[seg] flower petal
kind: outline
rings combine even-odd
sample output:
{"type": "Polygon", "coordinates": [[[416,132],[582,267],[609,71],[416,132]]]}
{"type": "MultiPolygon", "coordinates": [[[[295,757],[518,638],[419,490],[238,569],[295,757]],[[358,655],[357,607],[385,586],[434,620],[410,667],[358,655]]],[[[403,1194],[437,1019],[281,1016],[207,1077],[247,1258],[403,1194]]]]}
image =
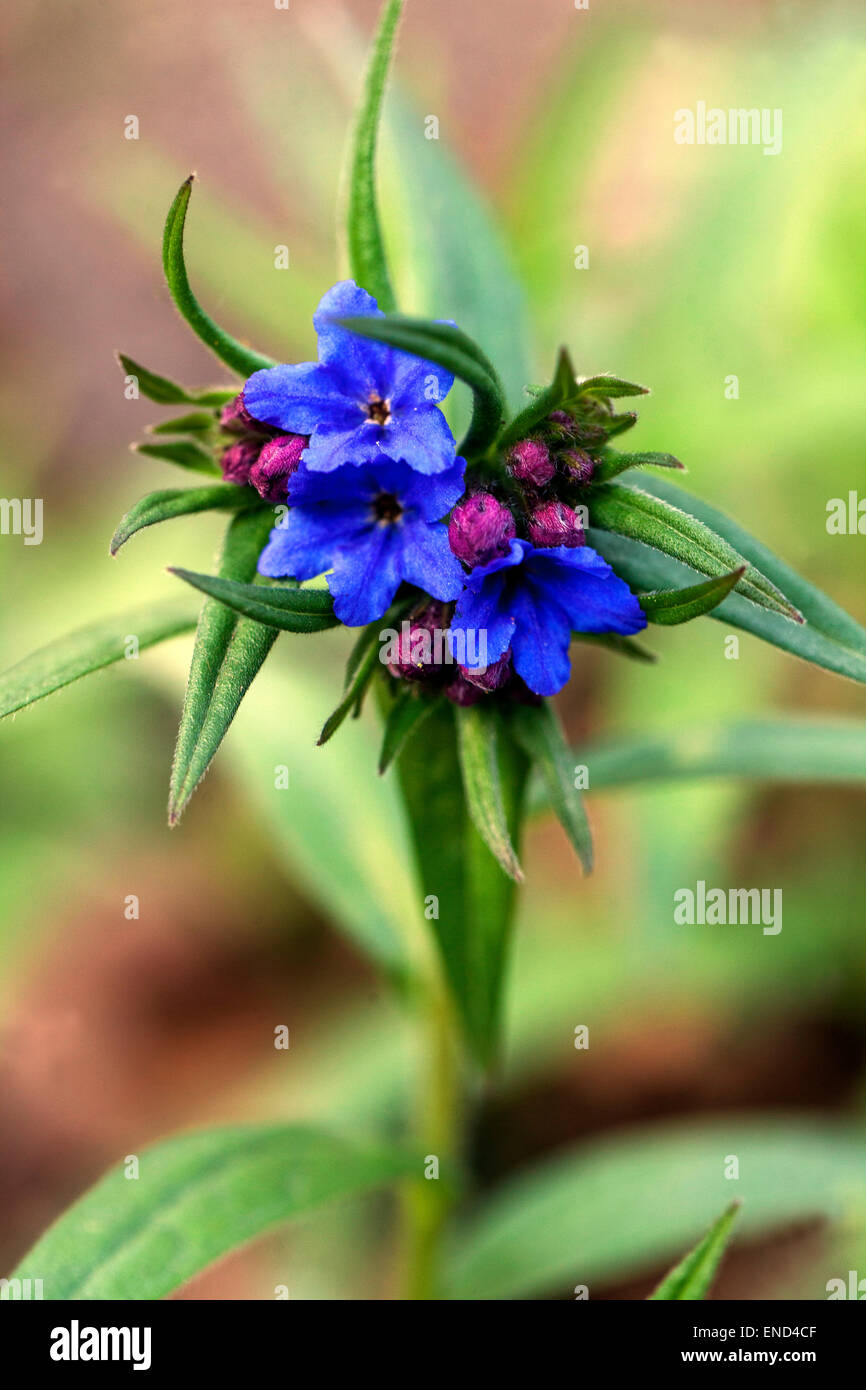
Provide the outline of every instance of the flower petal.
{"type": "Polygon", "coordinates": [[[555,606],[548,607],[543,593],[531,585],[518,589],[512,598],[516,621],[513,642],[513,662],[515,669],[533,692],[544,696],[553,695],[565,686],[571,674],[571,665],[568,653],[571,632],[567,617],[555,606]]]}
{"type": "Polygon", "coordinates": [[[348,626],[361,626],[382,617],[392,601],[401,581],[399,566],[401,546],[394,526],[373,526],[361,545],[341,550],[335,557],[333,571],[328,578],[328,585],[334,600],[334,610],[339,620],[348,626]]]}
{"type": "Polygon", "coordinates": [[[403,461],[418,472],[427,475],[438,473],[450,468],[455,459],[456,447],[454,438],[442,412],[434,406],[420,406],[412,409],[394,410],[388,423],[384,426],[381,449],[391,457],[403,461]]]}
{"type": "Polygon", "coordinates": [[[308,435],[319,425],[326,424],[333,428],[349,429],[359,424],[360,408],[351,398],[347,398],[340,380],[329,368],[316,363],[303,363],[294,365],[281,365],[256,372],[246,382],[243,393],[245,407],[255,420],[290,432],[308,435]]]}
{"type": "Polygon", "coordinates": [[[613,632],[628,635],[644,630],[648,621],[635,595],[600,555],[589,547],[575,549],[557,547],[551,549],[535,551],[527,561],[527,570],[536,585],[545,590],[549,596],[568,616],[572,630],[587,632],[613,632]]]}
{"type": "Polygon", "coordinates": [[[393,350],[385,344],[362,338],[337,325],[333,320],[348,317],[383,317],[374,298],[350,279],[334,285],[322,298],[313,317],[313,324],[318,337],[319,361],[335,370],[348,391],[359,400],[367,401],[373,393],[387,399],[393,372],[393,350]]]}
{"type": "Polygon", "coordinates": [[[485,661],[470,669],[481,669],[487,664],[491,664],[503,656],[511,643],[515,628],[515,617],[510,605],[506,601],[506,581],[504,576],[496,575],[487,580],[477,592],[465,588],[458,601],[451,625],[452,631],[464,634],[465,650],[485,654],[485,661]],[[473,645],[466,635],[470,633],[485,634],[486,647],[477,639],[473,645]]]}
{"type": "Polygon", "coordinates": [[[441,523],[433,524],[422,521],[410,522],[403,525],[401,570],[402,578],[417,586],[438,600],[449,601],[458,598],[463,589],[464,575],[461,565],[450,549],[447,526],[441,523]]]}

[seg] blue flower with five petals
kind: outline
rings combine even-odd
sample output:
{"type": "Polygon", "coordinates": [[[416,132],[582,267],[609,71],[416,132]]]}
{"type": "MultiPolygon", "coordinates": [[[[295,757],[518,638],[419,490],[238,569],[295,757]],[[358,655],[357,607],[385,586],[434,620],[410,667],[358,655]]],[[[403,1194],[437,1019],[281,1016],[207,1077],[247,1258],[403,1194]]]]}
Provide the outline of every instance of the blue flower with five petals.
{"type": "Polygon", "coordinates": [[[402,580],[415,585],[442,602],[458,598],[465,575],[449,544],[447,525],[440,521],[462,495],[465,460],[458,457],[447,471],[425,478],[406,464],[381,455],[364,464],[344,467],[330,473],[313,473],[304,465],[289,480],[290,507],[283,523],[275,528],[259,560],[259,572],[267,577],[309,580],[329,570],[328,583],[337,617],[348,626],[362,625],[379,619],[390,605],[402,580]]]}
{"type": "Polygon", "coordinates": [[[361,338],[336,325],[335,318],[382,315],[374,299],[352,281],[341,281],[323,296],[312,321],[318,336],[319,362],[283,365],[255,372],[244,385],[243,400],[248,413],[258,421],[289,432],[311,436],[302,460],[310,472],[328,472],[347,464],[363,466],[380,454],[402,462],[422,474],[438,474],[452,466],[456,451],[455,440],[438,405],[450,391],[454,377],[438,366],[378,342],[361,338]]]}
{"type": "Polygon", "coordinates": [[[511,648],[514,667],[532,691],[543,696],[553,695],[567,683],[570,674],[569,645],[572,632],[632,634],[645,628],[647,620],[636,597],[599,554],[588,546],[537,549],[526,540],[512,539],[508,553],[472,570],[466,578],[466,588],[458,603],[451,626],[452,631],[486,631],[486,663],[493,664],[511,648]]]}

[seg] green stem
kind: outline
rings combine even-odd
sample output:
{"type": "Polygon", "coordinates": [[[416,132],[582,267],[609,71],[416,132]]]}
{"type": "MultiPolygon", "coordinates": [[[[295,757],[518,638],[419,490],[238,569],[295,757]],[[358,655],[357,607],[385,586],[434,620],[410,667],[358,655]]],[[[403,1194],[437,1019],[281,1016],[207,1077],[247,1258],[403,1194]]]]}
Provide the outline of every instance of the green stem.
{"type": "Polygon", "coordinates": [[[463,1111],[460,1092],[459,1044],[445,985],[438,970],[425,992],[422,1018],[425,1025],[422,1041],[421,1080],[416,1128],[425,1156],[425,1175],[405,1195],[406,1254],[406,1297],[410,1300],[432,1300],[436,1298],[437,1267],[440,1239],[454,1200],[457,1184],[456,1166],[460,1158],[463,1111]],[[431,1172],[434,1158],[439,1166],[435,1176],[431,1172]]]}

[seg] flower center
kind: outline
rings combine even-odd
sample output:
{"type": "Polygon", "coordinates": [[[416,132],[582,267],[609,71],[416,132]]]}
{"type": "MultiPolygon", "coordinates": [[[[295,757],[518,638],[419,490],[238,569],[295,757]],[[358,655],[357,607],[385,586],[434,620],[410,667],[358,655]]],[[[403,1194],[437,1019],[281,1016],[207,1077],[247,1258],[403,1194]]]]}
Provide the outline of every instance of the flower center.
{"type": "Polygon", "coordinates": [[[374,499],[373,510],[377,521],[388,523],[396,522],[403,513],[403,508],[395,495],[388,493],[381,493],[374,499]]]}
{"type": "Polygon", "coordinates": [[[381,425],[387,424],[391,416],[390,403],[377,396],[372,396],[369,401],[367,408],[368,419],[372,422],[381,425]]]}

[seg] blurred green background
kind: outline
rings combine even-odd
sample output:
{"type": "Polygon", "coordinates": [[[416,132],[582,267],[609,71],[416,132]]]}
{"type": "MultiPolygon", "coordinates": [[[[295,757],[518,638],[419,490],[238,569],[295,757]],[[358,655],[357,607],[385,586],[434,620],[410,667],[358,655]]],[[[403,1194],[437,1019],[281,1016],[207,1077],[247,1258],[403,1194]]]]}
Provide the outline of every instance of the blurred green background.
{"type": "MultiPolygon", "coordinates": [[[[409,1],[384,145],[384,213],[403,308],[454,318],[480,337],[518,396],[523,380],[544,380],[563,340],[581,372],[610,371],[650,385],[633,447],[673,451],[689,465],[688,487],[728,511],[862,621],[863,537],[826,534],[826,502],[866,483],[862,161],[865,147],[862,28],[853,5],[632,3],[576,11],[568,0],[409,1]],[[676,145],[673,112],[706,104],[783,109],[784,151],[676,145]],[[463,242],[486,233],[484,208],[460,201],[466,177],[482,187],[502,234],[462,286],[463,242]],[[505,261],[520,274],[527,302],[504,279],[505,261]],[[424,139],[428,116],[439,117],[439,141],[424,139]],[[574,268],[577,245],[589,247],[589,268],[574,268]]],[[[399,968],[418,949],[415,906],[393,786],[375,778],[376,728],[371,711],[321,751],[312,745],[339,683],[345,636],[282,638],[180,829],[168,832],[163,808],[189,644],[183,639],[85,682],[4,724],[0,736],[0,967],[4,1052],[0,1078],[1,1262],[5,1268],[107,1164],[182,1126],[263,1116],[318,1117],[353,1130],[399,1132],[421,1057],[416,1029],[362,948],[399,968]],[[290,1025],[291,1051],[273,1051],[273,1028],[290,1025]],[[289,790],[274,789],[275,765],[290,768],[289,790]],[[140,918],[124,918],[126,895],[139,896],[140,918]]],[[[162,220],[180,179],[198,170],[187,239],[191,278],[204,304],[227,328],[284,361],[312,355],[311,310],[339,270],[333,233],[342,151],[377,4],[293,0],[288,12],[251,0],[29,6],[13,0],[5,17],[11,54],[4,177],[13,250],[5,306],[0,495],[44,498],[44,544],[0,537],[2,666],[88,619],[174,593],[167,564],[209,569],[223,522],[209,515],[144,532],[112,562],[107,543],[119,516],[144,491],[184,482],[172,468],[127,452],[159,408],[125,400],[114,348],[190,384],[226,379],[171,309],[158,264],[162,220]],[[278,245],[289,246],[290,269],[273,269],[278,245]],[[126,116],[139,117],[139,140],[124,139],[126,116]]],[[[650,1207],[659,1189],[640,1156],[649,1136],[799,1112],[804,1144],[833,1116],[862,1117],[866,1053],[862,787],[709,782],[589,794],[599,867],[585,883],[560,830],[545,820],[533,826],[508,998],[508,1060],[498,1089],[484,1098],[472,1148],[479,1187],[494,1189],[523,1165],[587,1140],[616,1141],[650,1207]],[[723,886],[782,887],[784,930],[675,926],[673,891],[701,879],[723,886]],[[590,1026],[590,1050],[573,1049],[576,1025],[590,1026]]],[[[741,716],[863,713],[860,689],[741,635],[738,660],[725,659],[725,627],[705,621],[648,636],[661,661],[648,668],[582,647],[560,709],[578,748],[596,737],[706,728],[741,716]]],[[[294,1297],[388,1297],[394,1292],[393,1211],[378,1198],[317,1217],[202,1276],[188,1296],[263,1298],[284,1282],[294,1297]]],[[[718,1297],[823,1297],[826,1280],[866,1264],[866,1235],[859,1195],[831,1227],[811,1219],[745,1238],[726,1265],[718,1297]]],[[[663,1204],[621,1248],[603,1237],[569,1278],[533,1291],[561,1297],[585,1273],[595,1296],[643,1297],[680,1239],[663,1204]]],[[[812,1160],[790,1146],[791,1175],[812,1160]]],[[[722,1182],[715,1211],[737,1194],[722,1182]]]]}

